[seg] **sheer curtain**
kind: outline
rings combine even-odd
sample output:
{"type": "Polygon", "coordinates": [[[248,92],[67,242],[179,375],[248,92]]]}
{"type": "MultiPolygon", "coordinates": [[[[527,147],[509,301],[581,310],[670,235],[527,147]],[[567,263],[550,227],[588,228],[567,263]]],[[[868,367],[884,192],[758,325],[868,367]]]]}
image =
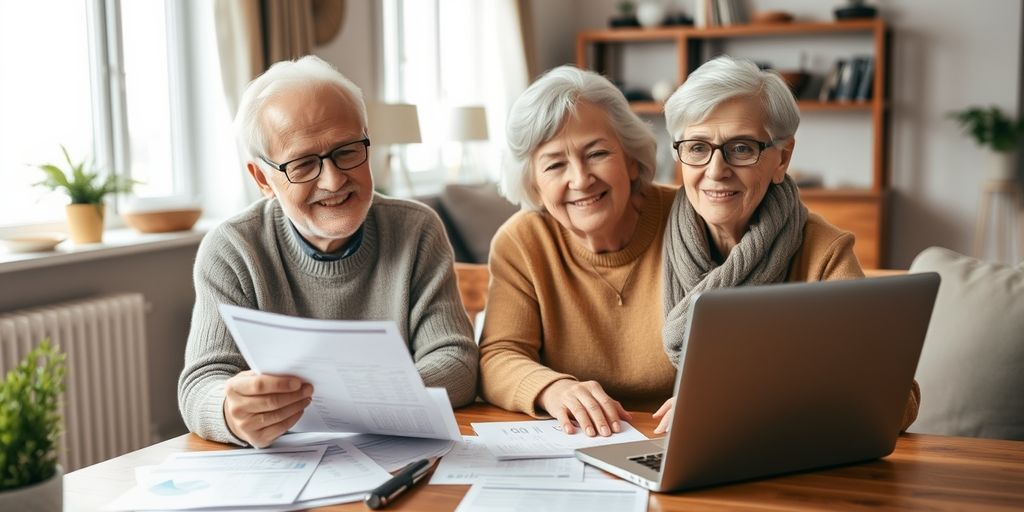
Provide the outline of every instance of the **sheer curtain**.
{"type": "MultiPolygon", "coordinates": [[[[248,83],[275,62],[297,58],[312,53],[315,35],[312,0],[214,0],[214,21],[223,90],[231,117],[236,114],[241,95],[248,83]]],[[[216,179],[206,180],[211,190],[224,195],[226,200],[237,210],[259,198],[260,194],[244,169],[243,154],[239,146],[239,167],[235,169],[221,169],[216,179]]]]}

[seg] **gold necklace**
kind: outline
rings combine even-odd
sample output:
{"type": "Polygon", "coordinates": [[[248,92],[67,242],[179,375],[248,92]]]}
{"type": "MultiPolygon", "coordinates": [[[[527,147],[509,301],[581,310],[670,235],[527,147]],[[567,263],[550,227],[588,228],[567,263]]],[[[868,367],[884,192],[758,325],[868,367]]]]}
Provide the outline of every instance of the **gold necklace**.
{"type": "Polygon", "coordinates": [[[588,262],[594,274],[610,289],[615,293],[619,307],[624,305],[623,294],[627,286],[628,286],[642,256],[642,255],[633,262],[629,271],[621,287],[617,289],[599,272],[594,264],[588,260],[588,262]]]}

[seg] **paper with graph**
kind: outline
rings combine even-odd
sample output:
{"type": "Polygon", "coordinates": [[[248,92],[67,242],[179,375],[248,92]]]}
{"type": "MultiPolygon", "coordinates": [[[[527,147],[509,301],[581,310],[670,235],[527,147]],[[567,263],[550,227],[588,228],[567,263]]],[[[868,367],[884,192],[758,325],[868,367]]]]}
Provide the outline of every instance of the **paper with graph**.
{"type": "Polygon", "coordinates": [[[236,507],[292,504],[299,496],[317,468],[327,447],[320,445],[257,450],[253,449],[178,453],[171,455],[164,463],[150,469],[137,485],[107,506],[106,510],[172,510],[219,507],[236,507]]]}
{"type": "Polygon", "coordinates": [[[291,432],[352,432],[426,438],[460,440],[461,436],[447,394],[442,390],[428,390],[424,385],[395,323],[391,321],[345,321],[309,319],[276,314],[222,304],[220,311],[241,353],[252,370],[258,373],[295,376],[314,385],[312,402],[291,432]]]}

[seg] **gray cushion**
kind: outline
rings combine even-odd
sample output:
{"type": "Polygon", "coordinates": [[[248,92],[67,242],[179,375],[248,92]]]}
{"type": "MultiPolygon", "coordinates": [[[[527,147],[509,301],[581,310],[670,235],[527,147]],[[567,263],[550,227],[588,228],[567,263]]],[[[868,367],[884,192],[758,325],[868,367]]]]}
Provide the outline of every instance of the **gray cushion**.
{"type": "Polygon", "coordinates": [[[495,183],[470,185],[448,185],[441,194],[440,201],[448,219],[454,227],[470,255],[473,263],[487,263],[491,240],[499,227],[512,215],[518,211],[518,207],[510,203],[499,194],[495,183]]]}
{"type": "Polygon", "coordinates": [[[932,247],[919,254],[911,266],[910,272],[936,271],[941,275],[942,280],[916,376],[922,391],[920,413],[910,432],[1024,440],[1024,262],[1016,267],[977,260],[942,248],[932,247]]]}

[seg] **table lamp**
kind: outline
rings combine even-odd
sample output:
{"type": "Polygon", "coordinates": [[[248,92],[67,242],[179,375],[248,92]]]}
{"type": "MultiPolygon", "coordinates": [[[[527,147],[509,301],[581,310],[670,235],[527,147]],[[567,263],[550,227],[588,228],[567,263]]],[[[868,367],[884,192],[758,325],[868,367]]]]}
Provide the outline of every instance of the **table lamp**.
{"type": "Polygon", "coordinates": [[[457,141],[463,145],[458,170],[456,176],[461,178],[464,173],[471,179],[478,177],[477,172],[470,172],[470,166],[465,165],[468,159],[467,142],[489,140],[486,116],[486,109],[482,106],[462,106],[453,108],[449,111],[448,140],[457,141]]]}
{"type": "MultiPolygon", "coordinates": [[[[381,177],[382,187],[390,193],[392,161],[394,153],[392,146],[402,144],[422,143],[417,107],[411,104],[369,103],[367,107],[369,138],[374,145],[387,145],[386,159],[381,177]]],[[[410,195],[413,194],[413,184],[408,170],[399,158],[400,171],[410,195]]]]}

